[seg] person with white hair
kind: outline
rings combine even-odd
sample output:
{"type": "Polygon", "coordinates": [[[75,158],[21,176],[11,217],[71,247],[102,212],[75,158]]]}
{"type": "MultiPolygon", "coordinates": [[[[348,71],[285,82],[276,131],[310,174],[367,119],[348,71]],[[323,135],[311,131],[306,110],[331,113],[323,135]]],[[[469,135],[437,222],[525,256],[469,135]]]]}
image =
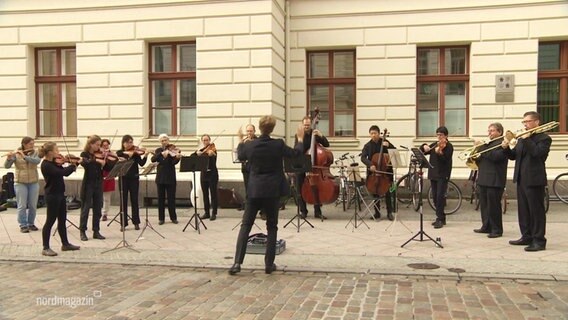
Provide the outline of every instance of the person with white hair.
{"type": "Polygon", "coordinates": [[[158,162],[157,169],[156,180],[158,195],[158,207],[159,223],[160,225],[164,224],[165,218],[165,203],[166,195],[167,193],[168,205],[168,211],[170,219],[174,224],[178,224],[177,215],[175,210],[176,180],[176,174],[175,165],[181,160],[181,154],[175,150],[175,146],[171,144],[167,134],[160,134],[158,138],[162,146],[156,149],[151,159],[151,162],[158,162]]]}

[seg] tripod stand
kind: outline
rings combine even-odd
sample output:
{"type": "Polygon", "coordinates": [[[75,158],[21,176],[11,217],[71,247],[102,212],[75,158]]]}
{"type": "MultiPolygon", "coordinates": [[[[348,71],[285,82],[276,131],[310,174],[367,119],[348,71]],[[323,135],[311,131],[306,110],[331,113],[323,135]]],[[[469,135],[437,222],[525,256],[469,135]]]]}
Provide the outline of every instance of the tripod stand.
{"type": "MultiPolygon", "coordinates": [[[[293,173],[297,174],[309,172],[312,170],[311,159],[309,155],[295,158],[285,158],[284,161],[285,173],[293,173]]],[[[284,229],[290,224],[294,225],[297,229],[298,234],[300,232],[300,228],[303,224],[307,224],[313,228],[314,227],[306,218],[302,216],[299,205],[297,205],[297,211],[296,215],[289,220],[283,227],[284,229]]],[[[293,189],[292,193],[296,204],[299,204],[298,186],[293,189]]]]}
{"type": "Polygon", "coordinates": [[[125,227],[126,217],[123,217],[124,213],[123,212],[122,185],[122,178],[128,171],[134,162],[131,160],[127,160],[129,161],[117,162],[112,169],[106,179],[114,179],[115,177],[119,177],[119,185],[120,207],[120,211],[116,216],[120,215],[121,219],[122,240],[112,249],[101,252],[104,253],[122,248],[126,248],[133,251],[140,252],[132,248],[130,244],[126,241],[125,234],[125,227]]]}
{"type": "MultiPolygon", "coordinates": [[[[145,231],[147,227],[148,227],[164,239],[166,238],[156,230],[154,229],[149,220],[148,215],[148,203],[146,203],[145,206],[145,224],[140,234],[136,240],[135,242],[136,242],[141,238],[145,231]]],[[[146,167],[141,174],[145,177],[145,183],[146,181],[145,190],[145,197],[148,198],[148,175],[153,174],[154,169],[157,167],[157,163],[152,163],[146,167]]]]}
{"type": "MultiPolygon", "coordinates": [[[[181,157],[180,172],[193,172],[193,189],[197,188],[196,187],[196,171],[202,171],[207,169],[208,163],[208,158],[204,157],[200,157],[194,154],[187,157],[181,157]]],[[[183,229],[184,233],[189,225],[200,234],[200,224],[203,224],[203,226],[207,231],[207,228],[197,211],[197,192],[194,192],[194,197],[193,201],[194,213],[187,223],[183,229]],[[193,224],[192,220],[196,220],[193,224]]],[[[191,193],[189,196],[191,197],[191,193]]]]}
{"type": "MultiPolygon", "coordinates": [[[[355,187],[356,190],[355,199],[354,213],[353,215],[346,225],[345,227],[346,229],[349,224],[353,224],[354,229],[363,224],[369,229],[371,228],[365,223],[364,218],[360,216],[359,211],[361,206],[361,202],[364,202],[363,196],[361,190],[359,189],[363,186],[360,187],[355,187]]],[[[376,204],[374,199],[371,203],[372,207],[376,204]]],[[[369,210],[368,207],[367,210],[369,210]]]]}
{"type": "Polygon", "coordinates": [[[427,166],[432,169],[433,168],[424,155],[418,148],[412,148],[411,150],[416,158],[419,162],[418,172],[419,176],[418,187],[418,203],[420,219],[420,231],[400,246],[403,247],[411,241],[423,241],[430,240],[435,243],[436,246],[443,248],[441,244],[428,235],[423,229],[423,208],[422,185],[423,185],[422,178],[423,174],[422,169],[423,167],[427,166]],[[424,239],[424,236],[428,238],[429,239],[424,239]],[[418,237],[419,235],[419,239],[415,239],[418,237]]]}

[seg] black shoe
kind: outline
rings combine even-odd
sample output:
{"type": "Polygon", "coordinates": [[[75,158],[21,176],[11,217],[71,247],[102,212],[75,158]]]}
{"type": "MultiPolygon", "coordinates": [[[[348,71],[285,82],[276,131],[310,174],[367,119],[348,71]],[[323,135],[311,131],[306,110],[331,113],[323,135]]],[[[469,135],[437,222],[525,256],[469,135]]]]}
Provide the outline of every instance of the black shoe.
{"type": "Polygon", "coordinates": [[[521,238],[517,240],[510,240],[509,243],[511,245],[530,245],[532,241],[527,239],[521,238]]]}
{"type": "Polygon", "coordinates": [[[209,213],[205,213],[199,218],[204,219],[210,219],[210,217],[211,217],[209,213]]]}
{"type": "Polygon", "coordinates": [[[47,256],[57,256],[57,253],[52,250],[53,249],[48,248],[43,250],[42,251],[42,255],[47,256]]]}
{"type": "Polygon", "coordinates": [[[139,224],[138,224],[133,225],[135,226],[135,230],[140,230],[139,224]]]}
{"type": "Polygon", "coordinates": [[[502,237],[502,234],[494,233],[490,233],[486,236],[489,238],[497,238],[502,237]]]}
{"type": "Polygon", "coordinates": [[[178,220],[175,219],[170,221],[174,224],[178,224],[179,223],[178,220]]]}
{"type": "Polygon", "coordinates": [[[545,246],[541,245],[532,244],[527,247],[524,248],[525,251],[530,252],[542,251],[546,249],[545,246]]]}
{"type": "Polygon", "coordinates": [[[276,264],[273,263],[271,266],[266,266],[265,269],[265,273],[267,274],[271,274],[272,272],[277,270],[277,268],[276,264]]]}
{"type": "Polygon", "coordinates": [[[30,231],[28,227],[21,227],[20,230],[21,233],[29,233],[30,231]]]}
{"type": "Polygon", "coordinates": [[[72,244],[68,244],[66,245],[62,245],[61,250],[64,251],[72,251],[79,250],[80,248],[80,246],[77,246],[72,244]]]}
{"type": "Polygon", "coordinates": [[[159,225],[163,225],[165,223],[164,220],[159,220],[159,225]]]}
{"type": "Polygon", "coordinates": [[[212,221],[216,220],[216,214],[212,214],[214,215],[211,215],[210,220],[211,221],[212,221]]]}
{"type": "Polygon", "coordinates": [[[433,227],[436,229],[442,228],[444,224],[444,222],[439,220],[437,221],[433,224],[433,227]]]}
{"type": "Polygon", "coordinates": [[[38,231],[39,229],[34,225],[29,225],[28,228],[30,231],[38,231]]]}
{"type": "Polygon", "coordinates": [[[377,220],[380,219],[380,212],[376,212],[373,214],[373,218],[377,220]]]}
{"type": "Polygon", "coordinates": [[[479,229],[475,229],[473,230],[476,234],[477,233],[489,234],[490,232],[481,228],[479,229]]]}
{"type": "Polygon", "coordinates": [[[315,214],[315,218],[318,218],[322,220],[326,220],[327,218],[327,217],[320,213],[321,214],[315,214]]]}
{"type": "Polygon", "coordinates": [[[388,220],[392,221],[394,220],[394,216],[393,216],[392,212],[388,212],[387,215],[388,220]]]}
{"type": "Polygon", "coordinates": [[[80,231],[80,240],[83,241],[88,241],[88,239],[86,235],[86,232],[84,231],[80,231]]]}
{"type": "Polygon", "coordinates": [[[307,213],[300,213],[300,217],[303,219],[306,219],[307,217],[307,213]]]}
{"type": "MultiPolygon", "coordinates": [[[[436,220],[431,223],[433,226],[439,221],[439,220],[436,220]]],[[[446,221],[442,221],[442,224],[445,225],[446,225],[446,221]]]]}
{"type": "Polygon", "coordinates": [[[230,275],[234,275],[240,272],[241,270],[240,264],[236,263],[232,265],[228,272],[230,275]]]}
{"type": "Polygon", "coordinates": [[[93,232],[93,238],[96,239],[102,240],[106,239],[105,237],[101,235],[98,231],[94,231],[96,232],[93,232]]]}

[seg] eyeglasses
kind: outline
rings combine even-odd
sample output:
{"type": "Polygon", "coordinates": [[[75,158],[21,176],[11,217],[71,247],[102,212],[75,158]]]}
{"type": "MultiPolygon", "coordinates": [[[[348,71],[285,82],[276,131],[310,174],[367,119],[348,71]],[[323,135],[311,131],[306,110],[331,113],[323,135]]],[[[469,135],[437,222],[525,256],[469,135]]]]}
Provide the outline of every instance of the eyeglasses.
{"type": "Polygon", "coordinates": [[[526,124],[527,123],[537,121],[534,119],[528,119],[530,120],[525,120],[521,121],[522,124],[526,124]]]}

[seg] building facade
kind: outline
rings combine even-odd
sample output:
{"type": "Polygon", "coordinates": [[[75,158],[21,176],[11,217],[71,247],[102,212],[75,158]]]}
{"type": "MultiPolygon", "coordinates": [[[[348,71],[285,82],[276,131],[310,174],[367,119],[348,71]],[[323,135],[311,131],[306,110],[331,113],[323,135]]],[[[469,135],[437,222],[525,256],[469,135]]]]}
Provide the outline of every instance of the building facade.
{"type": "MultiPolygon", "coordinates": [[[[95,134],[114,140],[113,149],[119,149],[121,135],[131,134],[140,145],[152,149],[158,145],[157,134],[168,133],[183,152],[189,154],[197,149],[201,134],[210,134],[219,150],[218,164],[222,181],[241,181],[240,167],[233,162],[232,150],[236,147],[238,129],[266,114],[272,114],[279,120],[274,134],[290,140],[301,118],[318,107],[320,116],[319,127],[329,138],[332,151],[337,155],[347,152],[358,154],[368,138],[368,128],[374,124],[389,131],[389,140],[396,145],[411,146],[434,141],[436,127],[446,125],[457,151],[470,147],[474,141],[485,138],[488,124],[497,121],[510,131],[520,130],[523,112],[538,109],[546,121],[559,121],[559,127],[552,133],[553,147],[547,162],[550,179],[566,168],[565,151],[568,145],[568,2],[537,0],[448,1],[332,0],[259,0],[255,1],[219,0],[134,0],[74,1],[4,0],[0,5],[0,109],[4,111],[0,121],[0,151],[14,150],[23,136],[36,137],[37,144],[51,140],[67,144],[72,153],[82,149],[88,135],[95,134]]],[[[454,176],[465,179],[470,171],[456,154],[454,176]]]]}

